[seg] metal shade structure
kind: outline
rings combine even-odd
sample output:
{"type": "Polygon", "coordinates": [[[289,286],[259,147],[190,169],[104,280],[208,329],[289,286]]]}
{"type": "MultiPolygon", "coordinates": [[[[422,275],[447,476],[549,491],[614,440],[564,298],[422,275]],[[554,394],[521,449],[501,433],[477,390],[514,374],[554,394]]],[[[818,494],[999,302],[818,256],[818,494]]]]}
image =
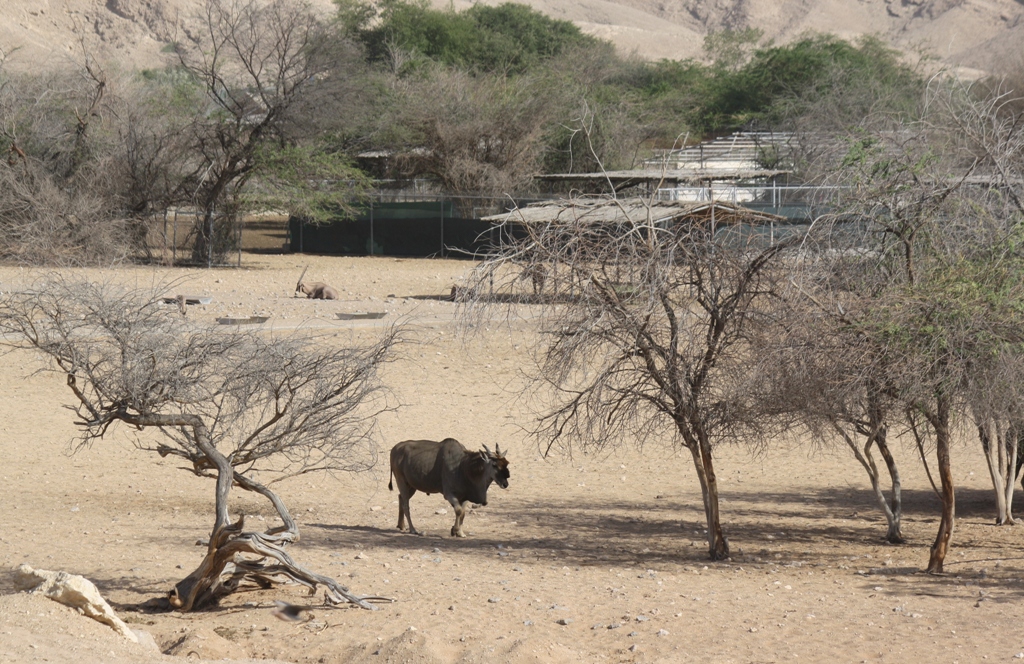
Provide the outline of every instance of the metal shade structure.
{"type": "Polygon", "coordinates": [[[568,174],[547,174],[535,176],[537,180],[552,182],[586,182],[611,184],[615,191],[641,185],[653,186],[657,188],[704,183],[715,181],[763,180],[789,174],[789,170],[733,168],[726,169],[716,168],[693,168],[677,169],[648,168],[630,170],[568,174]]]}
{"type": "Polygon", "coordinates": [[[651,201],[640,198],[614,199],[605,198],[593,199],[581,198],[539,202],[501,214],[482,217],[483,221],[526,225],[575,222],[599,224],[612,224],[624,222],[662,224],[701,217],[707,217],[720,224],[742,223],[757,225],[784,224],[788,221],[784,217],[718,201],[695,202],[687,201],[651,201]]]}

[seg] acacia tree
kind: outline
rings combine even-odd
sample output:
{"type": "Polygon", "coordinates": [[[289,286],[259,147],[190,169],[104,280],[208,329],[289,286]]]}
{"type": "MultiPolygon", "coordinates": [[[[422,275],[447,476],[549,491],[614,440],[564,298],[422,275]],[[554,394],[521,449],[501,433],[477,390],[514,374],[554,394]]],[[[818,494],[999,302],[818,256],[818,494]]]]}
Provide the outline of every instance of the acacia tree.
{"type": "MultiPolygon", "coordinates": [[[[349,193],[349,184],[362,180],[341,153],[309,151],[296,155],[297,129],[311,126],[302,120],[308,113],[307,97],[325,102],[322,90],[330,89],[342,100],[346,65],[353,66],[348,46],[307,3],[290,0],[207,0],[194,41],[179,43],[178,54],[181,67],[203,88],[207,104],[195,117],[188,130],[192,168],[180,185],[179,196],[197,209],[198,216],[194,232],[193,261],[209,264],[229,248],[248,183],[262,174],[271,187],[282,180],[301,185],[312,180],[343,185],[343,193],[349,193]],[[317,172],[309,172],[310,163],[317,165],[317,172]]],[[[319,113],[331,112],[321,105],[319,113]]]]}
{"type": "Polygon", "coordinates": [[[887,374],[884,367],[875,366],[881,359],[865,339],[849,336],[841,321],[822,313],[817,304],[809,305],[804,294],[789,293],[788,307],[776,322],[781,324],[766,326],[756,338],[757,354],[765,358],[768,399],[777,404],[776,410],[794,414],[816,439],[824,441],[836,440],[848,447],[867,474],[877,502],[887,521],[886,541],[895,545],[905,541],[902,531],[902,480],[895,458],[889,446],[888,428],[898,417],[894,416],[899,405],[878,381],[887,374]],[[882,485],[882,471],[875,459],[875,449],[881,457],[890,485],[888,498],[882,485]]]}
{"type": "MultiPolygon", "coordinates": [[[[992,394],[1019,352],[1020,264],[1018,246],[1021,219],[1013,188],[989,153],[964,149],[968,136],[961,125],[977,111],[956,83],[931,89],[922,117],[856,136],[835,163],[834,181],[840,185],[835,212],[815,222],[797,290],[828,323],[822,325],[817,347],[825,352],[857,353],[867,371],[869,392],[892,404],[889,417],[898,412],[916,437],[927,436],[934,442],[942,512],[927,570],[941,573],[953,532],[955,497],[950,454],[957,426],[973,415],[989,460],[997,493],[1007,495],[1006,436],[1016,412],[1015,400],[992,394]]],[[[1008,522],[1009,512],[1001,504],[999,522],[1008,522]]],[[[870,420],[871,399],[861,412],[870,420]]]]}
{"type": "Polygon", "coordinates": [[[355,595],[332,579],[306,569],[294,561],[284,548],[299,539],[298,526],[272,485],[281,479],[311,472],[363,471],[375,463],[374,422],[386,402],[378,373],[391,354],[398,333],[392,328],[373,344],[348,348],[306,334],[281,338],[260,333],[213,329],[192,324],[150,290],[127,290],[112,285],[70,281],[54,276],[26,293],[7,295],[0,311],[0,328],[14,346],[38,350],[51,360],[51,369],[64,375],[73,396],[81,447],[102,439],[111,428],[123,425],[157,434],[138,437],[138,447],[184,460],[195,475],[216,479],[214,522],[205,559],[170,591],[170,605],[184,611],[208,605],[247,582],[266,587],[275,580],[298,582],[314,590],[323,585],[329,603],[351,602],[368,609],[375,598],[355,595]],[[245,531],[244,516],[231,523],[229,497],[233,486],[264,496],[272,505],[282,523],[263,532],[245,531]]]}
{"type": "Polygon", "coordinates": [[[769,244],[745,225],[769,220],[754,213],[716,204],[689,211],[676,205],[605,199],[594,201],[577,200],[523,209],[509,217],[508,242],[478,268],[465,294],[469,313],[492,301],[524,301],[524,277],[544,273],[541,333],[536,381],[550,407],[539,413],[535,433],[547,450],[580,448],[587,453],[630,442],[638,446],[666,440],[689,451],[701,487],[711,560],[722,560],[730,554],[722,528],[713,450],[728,440],[752,441],[764,433],[764,418],[751,388],[748,334],[757,317],[765,314],[776,288],[776,260],[788,243],[769,244]]]}
{"type": "Polygon", "coordinates": [[[1021,427],[1024,417],[1021,411],[1021,404],[1024,400],[1020,386],[1024,378],[1023,357],[1014,343],[1001,348],[996,348],[991,355],[979,358],[972,364],[966,387],[969,413],[977,429],[995,494],[997,526],[1015,524],[1012,507],[1019,462],[1021,427]]]}
{"type": "MultiPolygon", "coordinates": [[[[1019,90],[1000,84],[973,87],[963,84],[950,85],[937,100],[945,131],[955,138],[957,151],[978,163],[980,170],[988,175],[989,191],[982,206],[973,206],[998,223],[989,224],[996,238],[988,242],[1000,250],[992,254],[993,267],[1008,271],[1009,284],[1019,278],[1018,251],[1014,245],[1024,219],[1024,106],[1019,90]]],[[[968,393],[971,414],[977,427],[996,495],[997,509],[996,523],[1001,525],[1014,523],[1012,505],[1015,481],[1020,468],[1019,447],[1024,417],[1020,407],[1024,397],[1020,392],[1022,382],[1020,349],[1015,343],[999,345],[990,353],[975,359],[969,376],[968,393]]],[[[1005,309],[1007,292],[995,291],[995,299],[1005,309]]]]}
{"type": "Polygon", "coordinates": [[[456,70],[434,69],[420,80],[402,86],[401,108],[395,121],[411,129],[410,142],[399,156],[399,166],[406,174],[433,176],[445,192],[456,195],[483,194],[498,197],[522,190],[532,184],[532,178],[539,170],[544,148],[544,126],[552,114],[552,100],[530,76],[506,79],[499,77],[475,76],[456,70]]]}

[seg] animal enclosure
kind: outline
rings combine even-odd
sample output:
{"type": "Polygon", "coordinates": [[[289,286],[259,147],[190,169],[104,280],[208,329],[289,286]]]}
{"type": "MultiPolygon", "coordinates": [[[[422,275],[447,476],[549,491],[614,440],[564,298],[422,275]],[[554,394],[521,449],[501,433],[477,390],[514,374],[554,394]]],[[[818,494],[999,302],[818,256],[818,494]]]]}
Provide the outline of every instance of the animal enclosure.
{"type": "MultiPolygon", "coordinates": [[[[8,355],[0,374],[4,493],[7,503],[0,562],[6,571],[22,562],[82,574],[93,580],[131,626],[152,632],[160,647],[182,657],[345,661],[360,664],[387,660],[477,664],[486,662],[689,661],[713,651],[723,661],[994,661],[1016,661],[1024,573],[1019,528],[995,528],[991,484],[979,450],[959,444],[952,450],[958,483],[957,538],[944,576],[919,575],[933,536],[938,504],[912,448],[896,440],[892,446],[905,470],[905,546],[884,544],[885,525],[866,478],[847,453],[801,441],[755,456],[742,447],[723,447],[718,466],[732,561],[707,562],[701,501],[688,458],[670,450],[622,451],[606,456],[543,459],[522,434],[526,404],[510,398],[534,336],[528,320],[500,326],[466,343],[452,334],[457,303],[412,297],[445,294],[467,269],[466,261],[349,257],[244,255],[244,269],[203,272],[193,277],[188,291],[210,294],[214,302],[189,310],[204,323],[265,307],[277,324],[315,326],[343,339],[367,340],[380,332],[378,321],[337,321],[333,304],[291,297],[300,266],[341,281],[366,308],[386,302],[394,316],[409,316],[415,346],[382,376],[403,407],[378,418],[382,451],[407,438],[454,436],[471,449],[499,443],[514,467],[509,491],[491,490],[489,505],[466,516],[467,539],[451,539],[452,509],[438,494],[412,499],[422,539],[395,530],[397,496],[387,490],[386,464],[367,476],[305,476],[274,484],[292,510],[303,537],[292,549],[305,563],[361,591],[397,598],[377,612],[311,607],[296,624],[272,617],[277,599],[301,606],[312,604],[301,586],[249,592],[199,615],[150,613],[139,605],[162,594],[203,556],[195,541],[209,531],[212,481],[176,469],[178,462],[137,451],[131,436],[115,436],[73,456],[63,454],[74,429],[62,381],[33,373],[37,365],[30,354],[8,355]]],[[[0,659],[65,658],[120,663],[156,660],[44,599],[0,594],[0,659]]],[[[166,276],[160,268],[79,271],[130,283],[166,276]]],[[[243,497],[236,509],[263,526],[275,518],[261,499],[243,497]]],[[[27,286],[23,270],[0,267],[0,282],[27,286]]],[[[10,575],[0,573],[0,593],[11,592],[10,575]]]]}

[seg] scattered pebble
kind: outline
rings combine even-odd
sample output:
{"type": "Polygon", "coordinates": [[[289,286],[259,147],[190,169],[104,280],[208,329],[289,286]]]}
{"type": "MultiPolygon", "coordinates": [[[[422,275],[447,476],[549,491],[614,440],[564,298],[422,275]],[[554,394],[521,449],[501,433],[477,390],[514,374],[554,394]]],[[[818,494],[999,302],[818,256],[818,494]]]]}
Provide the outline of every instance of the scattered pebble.
{"type": "Polygon", "coordinates": [[[533,624],[534,623],[530,620],[525,620],[523,624],[525,625],[523,626],[532,626],[533,624]]]}
{"type": "Polygon", "coordinates": [[[490,603],[498,603],[502,600],[498,597],[493,597],[488,599],[489,604],[490,603]]]}
{"type": "Polygon", "coordinates": [[[649,620],[648,616],[643,615],[639,615],[634,618],[638,622],[645,622],[649,620]]]}
{"type": "Polygon", "coordinates": [[[596,630],[601,629],[605,627],[605,625],[601,623],[594,623],[596,624],[592,625],[591,630],[596,630]]]}
{"type": "Polygon", "coordinates": [[[440,515],[446,515],[448,511],[444,508],[440,508],[436,510],[435,509],[435,514],[440,515]]]}
{"type": "Polygon", "coordinates": [[[556,621],[557,624],[561,625],[566,626],[572,623],[574,621],[570,618],[561,618],[556,621]]]}
{"type": "Polygon", "coordinates": [[[658,633],[657,631],[657,636],[668,636],[669,634],[668,630],[663,629],[659,629],[658,633]]]}
{"type": "Polygon", "coordinates": [[[635,637],[639,635],[639,633],[635,631],[631,631],[627,636],[630,637],[635,637]]]}
{"type": "Polygon", "coordinates": [[[363,560],[369,558],[362,552],[359,553],[355,555],[355,559],[363,560]]]}
{"type": "Polygon", "coordinates": [[[377,505],[370,507],[370,511],[374,512],[381,511],[384,507],[377,505]]]}

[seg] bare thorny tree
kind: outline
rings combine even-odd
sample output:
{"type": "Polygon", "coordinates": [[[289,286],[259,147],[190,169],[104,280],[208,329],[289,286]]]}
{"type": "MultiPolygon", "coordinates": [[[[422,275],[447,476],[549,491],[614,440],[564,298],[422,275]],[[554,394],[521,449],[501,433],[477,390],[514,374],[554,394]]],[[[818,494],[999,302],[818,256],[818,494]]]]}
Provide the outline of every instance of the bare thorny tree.
{"type": "Polygon", "coordinates": [[[110,113],[119,103],[119,96],[110,94],[111,79],[94,60],[86,58],[81,70],[73,74],[55,73],[15,76],[5,71],[0,61],[0,138],[6,158],[0,163],[0,252],[6,259],[26,263],[79,264],[85,262],[112,262],[123,258],[124,219],[119,214],[117,202],[109,194],[112,187],[109,172],[114,166],[110,113]]]}
{"type": "Polygon", "coordinates": [[[789,243],[771,244],[752,228],[768,218],[726,206],[708,205],[697,211],[635,199],[572,200],[551,206],[545,219],[533,221],[510,216],[501,249],[477,269],[465,295],[468,314],[491,302],[530,301],[523,282],[544,274],[539,314],[542,336],[534,385],[542,386],[544,407],[533,432],[547,449],[597,451],[623,444],[644,445],[668,441],[689,450],[702,491],[711,559],[728,558],[729,544],[722,529],[713,452],[718,445],[731,440],[756,441],[767,433],[751,384],[748,332],[759,316],[768,315],[777,284],[777,259],[789,243]]]}
{"type": "Polygon", "coordinates": [[[393,328],[374,343],[361,347],[342,347],[328,339],[302,334],[280,337],[254,332],[210,328],[192,324],[149,289],[125,289],[114,285],[69,281],[55,275],[27,293],[7,295],[0,309],[0,330],[11,345],[38,350],[52,361],[51,369],[63,375],[75,399],[72,406],[81,434],[78,445],[90,445],[118,425],[157,432],[157,436],[138,434],[138,447],[182,460],[193,474],[216,479],[215,517],[206,555],[199,567],[170,590],[170,605],[184,611],[211,604],[248,582],[266,588],[279,579],[325,590],[325,601],[334,604],[350,602],[369,609],[378,597],[357,596],[331,578],[301,567],[286,551],[286,546],[299,540],[298,526],[272,485],[281,479],[312,472],[363,471],[375,463],[374,417],[389,406],[378,375],[399,337],[393,328]],[[282,523],[263,532],[246,531],[244,517],[230,521],[229,491],[235,486],[267,498],[282,523]]]}

